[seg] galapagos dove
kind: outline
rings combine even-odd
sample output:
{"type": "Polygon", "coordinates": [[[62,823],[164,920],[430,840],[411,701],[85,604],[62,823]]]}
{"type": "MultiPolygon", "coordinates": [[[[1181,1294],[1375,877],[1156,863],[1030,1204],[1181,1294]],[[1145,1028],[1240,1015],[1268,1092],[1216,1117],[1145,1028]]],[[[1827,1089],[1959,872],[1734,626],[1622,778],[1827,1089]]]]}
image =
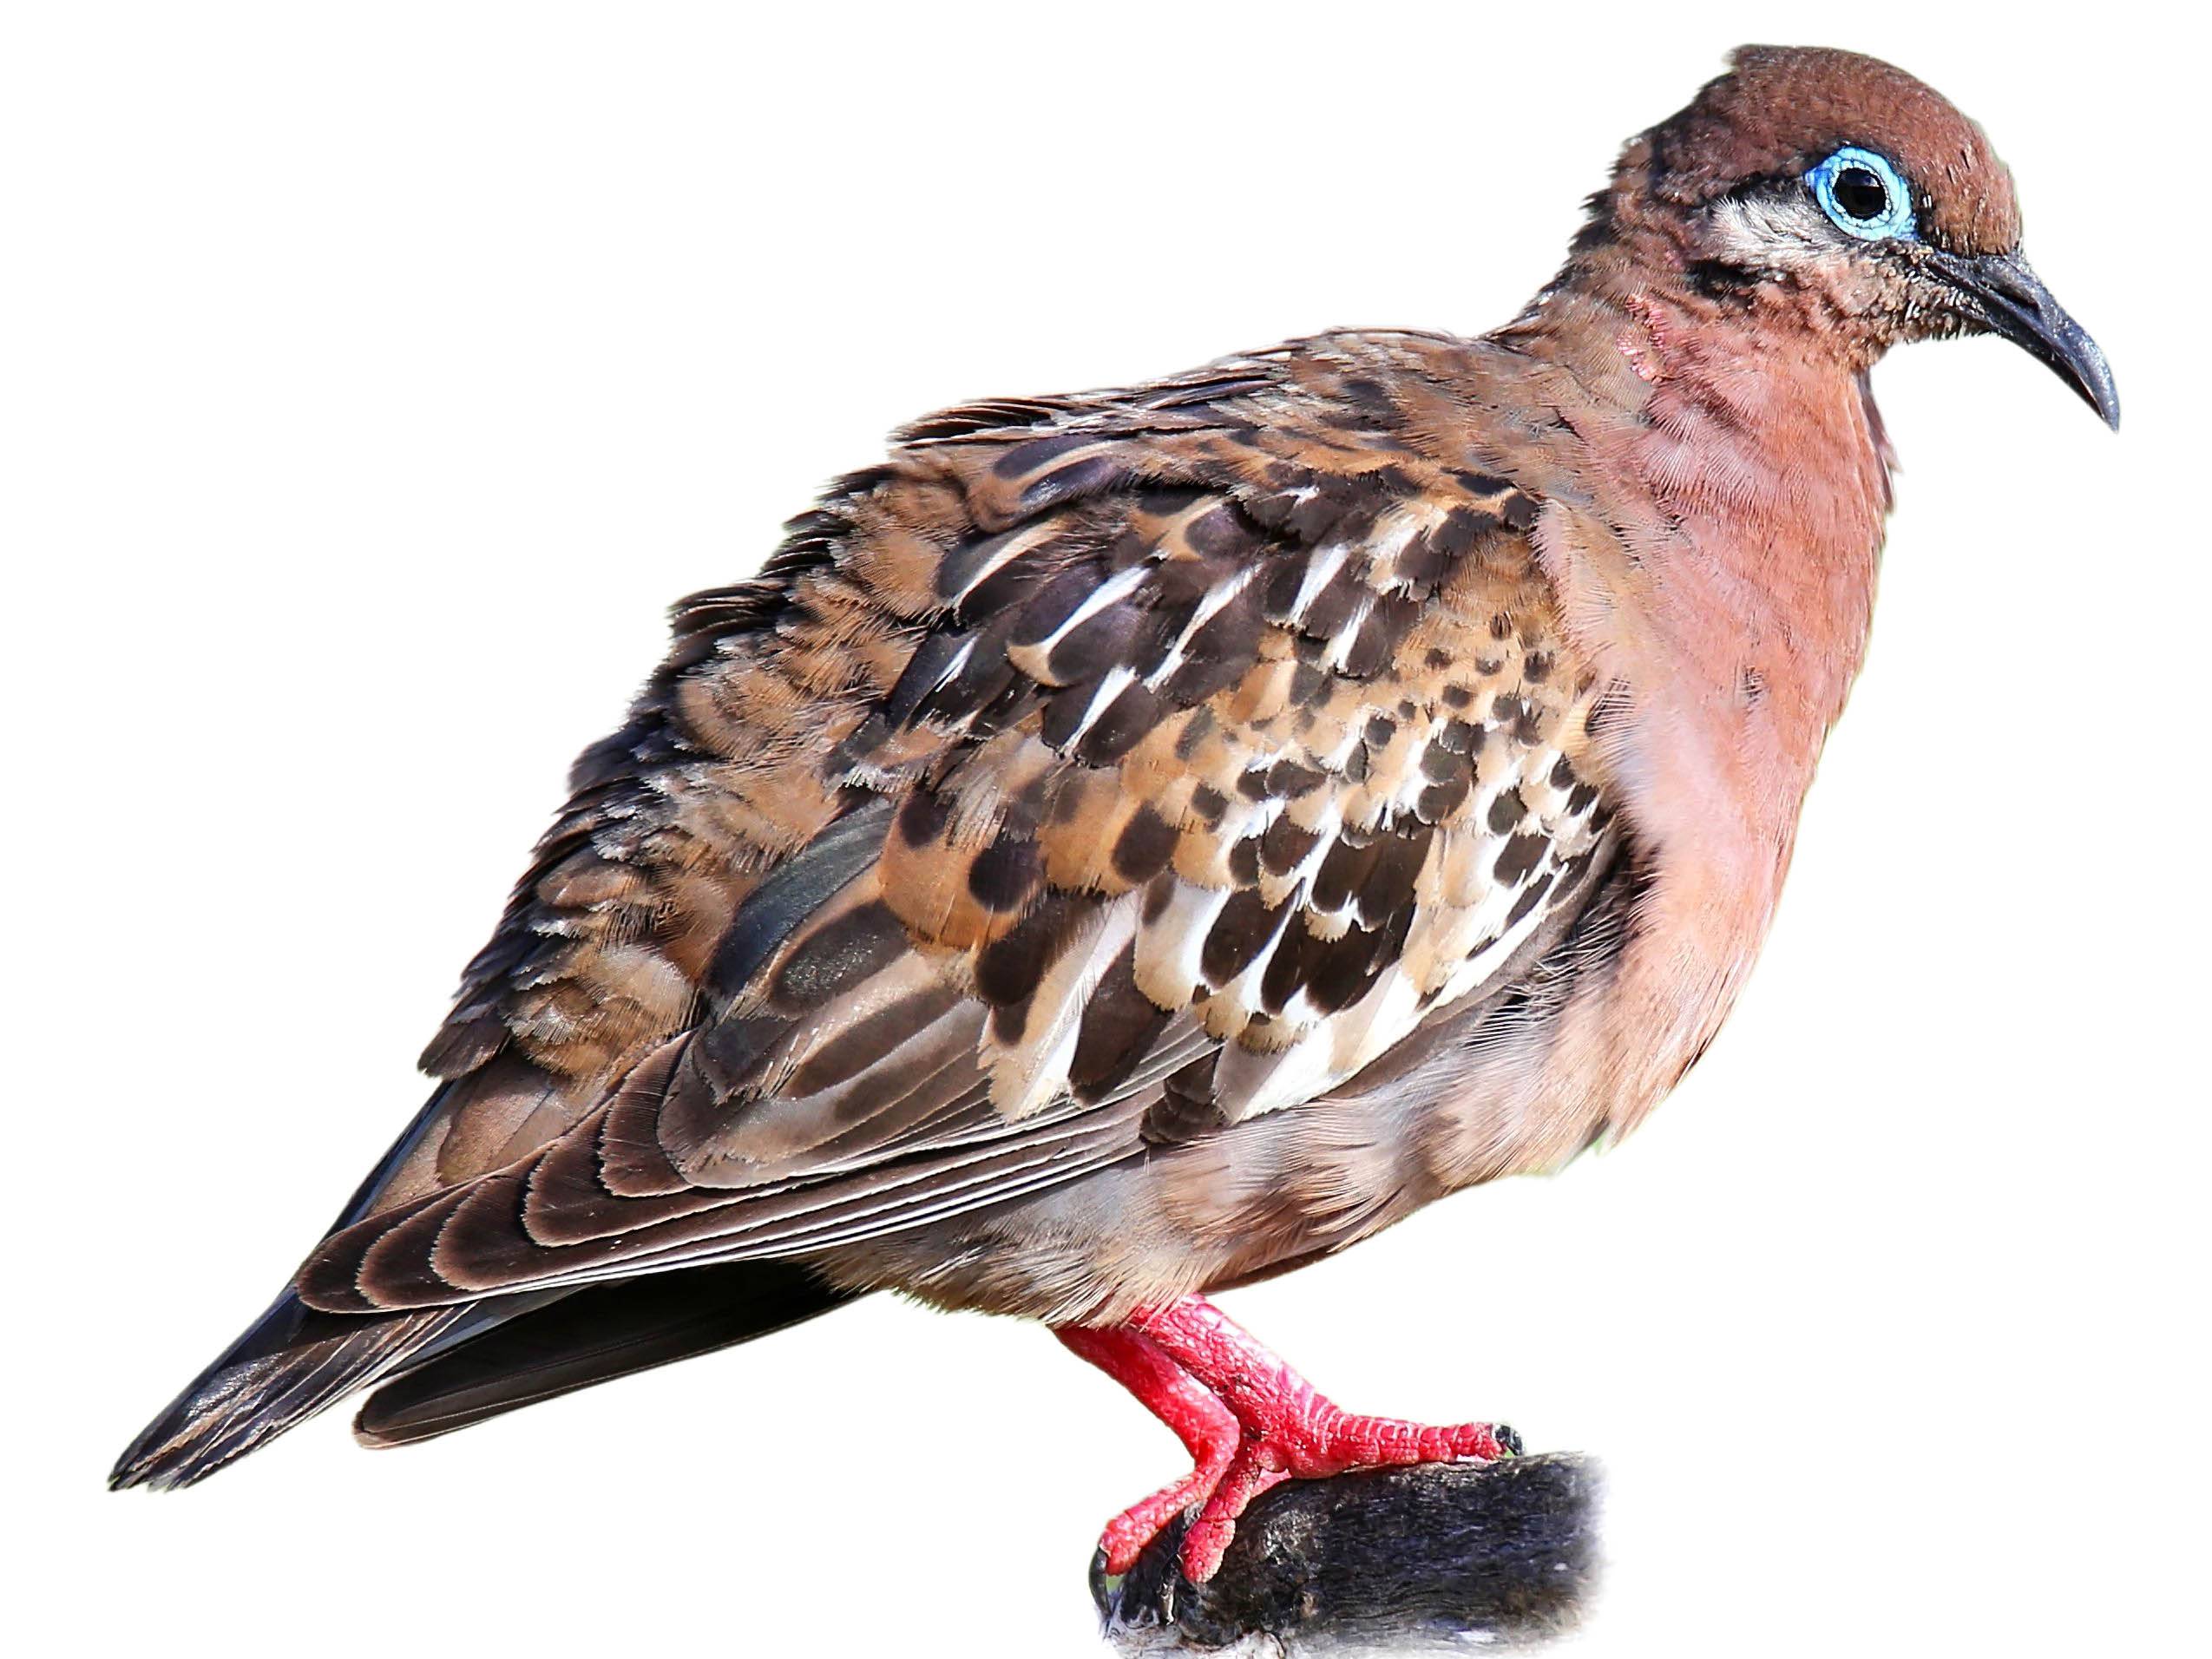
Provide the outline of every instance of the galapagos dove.
{"type": "Polygon", "coordinates": [[[121,1457],[116,1485],[193,1483],[345,1395],[376,1385],[356,1427],[373,1445],[421,1439],[564,1391],[765,1334],[875,1289],[1042,1321],[1177,1430],[1195,1467],[1106,1527],[1109,1570],[1193,1505],[1183,1565],[1206,1577],[1251,1496],[1285,1478],[1513,1451],[1509,1429],[1429,1426],[1342,1412],[1204,1299],[1356,1242],[1449,1191],[1562,1163],[1636,1126],[1694,1063],[1736,1000],[1769,926],[1817,757],[1862,659],[1890,487],[1868,369],[1893,344],[1986,331],[2018,343],[2117,424],[2104,357],[2024,263],[2012,181],[1977,126],[1900,70],[1836,50],[1746,49],[1682,111],[1629,142],[1556,276],[1516,318],[1486,336],[1332,332],[1126,390],[974,403],[920,420],[804,515],[757,577],[679,603],[671,651],[618,731],[583,753],[560,812],[423,1059],[435,1089],[273,1304],[121,1457]]]}

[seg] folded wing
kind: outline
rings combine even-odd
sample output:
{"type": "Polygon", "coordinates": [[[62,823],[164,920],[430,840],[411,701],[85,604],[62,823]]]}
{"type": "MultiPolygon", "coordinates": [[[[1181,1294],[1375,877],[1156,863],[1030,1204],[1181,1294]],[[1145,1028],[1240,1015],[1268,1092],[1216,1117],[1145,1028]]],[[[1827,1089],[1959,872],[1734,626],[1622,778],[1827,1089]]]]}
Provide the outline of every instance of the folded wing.
{"type": "Polygon", "coordinates": [[[1326,354],[1286,352],[1099,401],[954,410],[909,432],[888,467],[846,482],[758,580],[679,607],[678,646],[624,737],[586,757],[579,791],[430,1056],[462,1099],[377,1210],[332,1235],[301,1272],[299,1295],[328,1313],[391,1312],[707,1262],[800,1256],[1004,1203],[1132,1156],[1325,1097],[1428,1020],[1497,989],[1577,912],[1608,845],[1608,810],[1584,770],[1598,688],[1565,652],[1528,541],[1536,504],[1506,480],[1424,455],[1402,404],[1363,397],[1326,354]]]}

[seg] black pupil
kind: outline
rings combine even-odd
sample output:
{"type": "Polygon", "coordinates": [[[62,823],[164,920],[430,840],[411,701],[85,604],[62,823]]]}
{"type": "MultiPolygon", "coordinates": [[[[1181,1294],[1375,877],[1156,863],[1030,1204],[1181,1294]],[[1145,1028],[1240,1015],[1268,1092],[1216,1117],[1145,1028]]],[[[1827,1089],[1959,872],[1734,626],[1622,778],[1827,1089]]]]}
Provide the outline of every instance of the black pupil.
{"type": "Polygon", "coordinates": [[[1881,180],[1868,168],[1854,167],[1845,168],[1836,175],[1833,188],[1834,198],[1845,213],[1857,220],[1878,220],[1887,212],[1889,205],[1887,190],[1881,180]]]}

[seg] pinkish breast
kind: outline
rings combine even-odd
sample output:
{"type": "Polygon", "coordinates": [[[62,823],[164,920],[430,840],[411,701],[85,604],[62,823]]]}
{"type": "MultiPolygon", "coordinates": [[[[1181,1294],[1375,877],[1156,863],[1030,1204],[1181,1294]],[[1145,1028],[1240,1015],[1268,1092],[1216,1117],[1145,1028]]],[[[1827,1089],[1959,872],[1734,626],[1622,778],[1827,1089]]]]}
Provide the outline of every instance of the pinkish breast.
{"type": "Polygon", "coordinates": [[[1832,361],[1788,358],[1710,337],[1629,365],[1649,391],[1634,415],[1585,416],[1590,504],[1547,509],[1537,539],[1570,626],[1614,688],[1602,744],[1611,785],[1650,880],[1634,933],[1594,1039],[1636,1055],[1612,1077],[1607,1122],[1618,1133],[1639,1120],[1704,1049],[1733,1003],[1769,928],[1821,749],[1864,659],[1887,499],[1887,459],[1857,373],[1832,361]]]}

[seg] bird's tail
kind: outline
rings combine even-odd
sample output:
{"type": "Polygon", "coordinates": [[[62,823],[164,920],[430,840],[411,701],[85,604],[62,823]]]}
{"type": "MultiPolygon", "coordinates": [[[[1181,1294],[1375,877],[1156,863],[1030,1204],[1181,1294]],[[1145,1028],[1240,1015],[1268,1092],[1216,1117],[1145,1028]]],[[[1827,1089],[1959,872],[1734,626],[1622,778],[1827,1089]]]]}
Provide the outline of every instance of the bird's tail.
{"type": "Polygon", "coordinates": [[[330,1315],[310,1310],[288,1291],[129,1446],[110,1476],[111,1487],[190,1485],[356,1391],[382,1383],[357,1420],[356,1436],[369,1446],[397,1446],[433,1437],[543,1400],[766,1334],[829,1311],[851,1298],[795,1262],[769,1260],[707,1265],[597,1285],[516,1293],[472,1304],[376,1315],[330,1315]]]}
{"type": "Polygon", "coordinates": [[[288,1291],[133,1441],[109,1475],[110,1487],[181,1487],[195,1483],[353,1392],[388,1374],[470,1317],[470,1307],[443,1308],[369,1318],[319,1314],[306,1308],[288,1291]]]}
{"type": "MultiPolygon", "coordinates": [[[[312,1310],[288,1287],[262,1315],[135,1439],[109,1473],[110,1489],[181,1487],[194,1484],[358,1390],[505,1315],[486,1314],[494,1304],[465,1305],[381,1315],[336,1315],[312,1310]]],[[[447,1110],[450,1084],[438,1087],[355,1193],[330,1230],[349,1225],[373,1209],[407,1157],[447,1110]]],[[[510,1308],[530,1305],[526,1299],[508,1298],[510,1308]]]]}
{"type": "Polygon", "coordinates": [[[584,1287],[506,1317],[482,1333],[460,1328],[411,1359],[368,1400],[354,1423],[356,1439],[371,1446],[395,1446],[432,1438],[545,1400],[766,1335],[830,1311],[851,1299],[795,1262],[771,1260],[709,1265],[584,1287]]]}

